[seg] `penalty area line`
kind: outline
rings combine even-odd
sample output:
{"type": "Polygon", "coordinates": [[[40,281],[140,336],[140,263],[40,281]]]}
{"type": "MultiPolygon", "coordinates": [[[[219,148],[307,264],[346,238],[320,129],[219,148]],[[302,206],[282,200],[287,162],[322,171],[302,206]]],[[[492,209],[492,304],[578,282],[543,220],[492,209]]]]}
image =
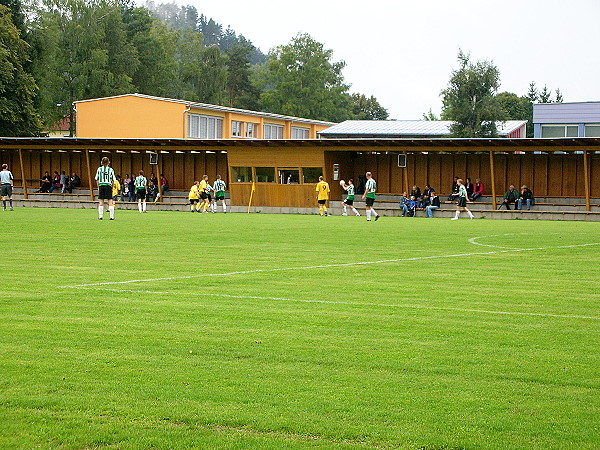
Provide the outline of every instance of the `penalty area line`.
{"type": "Polygon", "coordinates": [[[276,272],[285,271],[308,270],[343,267],[359,266],[402,262],[454,258],[477,256],[484,256],[498,254],[518,252],[539,251],[554,249],[560,249],[575,248],[600,245],[600,243],[589,243],[587,244],[526,248],[514,248],[484,252],[472,252],[455,254],[412,257],[399,258],[373,261],[362,261],[358,262],[292,267],[286,267],[266,269],[258,269],[243,271],[236,271],[224,273],[218,273],[197,275],[164,277],[118,281],[91,283],[75,285],[59,286],[56,288],[63,289],[73,289],[98,286],[102,286],[119,285],[160,281],[182,280],[211,277],[222,277],[238,275],[276,272]]]}
{"type": "Polygon", "coordinates": [[[556,318],[575,319],[596,320],[600,321],[600,317],[590,316],[543,313],[508,311],[499,311],[468,308],[456,308],[452,307],[400,304],[386,304],[370,302],[350,302],[323,300],[297,299],[280,297],[260,296],[237,295],[214,293],[180,292],[174,292],[143,290],[119,289],[87,287],[80,289],[117,293],[129,293],[133,294],[179,296],[208,297],[212,297],[247,300],[261,300],[300,303],[350,306],[363,307],[394,308],[422,310],[447,311],[470,313],[513,316],[526,316],[556,318]]]}

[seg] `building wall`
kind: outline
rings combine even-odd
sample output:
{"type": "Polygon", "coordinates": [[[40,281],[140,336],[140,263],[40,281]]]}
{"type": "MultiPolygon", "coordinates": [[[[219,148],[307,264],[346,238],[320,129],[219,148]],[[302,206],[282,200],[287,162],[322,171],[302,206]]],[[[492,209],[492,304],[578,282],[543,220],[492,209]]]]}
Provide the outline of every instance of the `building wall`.
{"type": "Polygon", "coordinates": [[[534,137],[538,138],[543,136],[543,127],[551,125],[565,125],[569,131],[565,131],[565,137],[596,137],[600,136],[600,129],[596,129],[592,136],[590,136],[591,132],[586,132],[586,125],[596,125],[600,128],[600,102],[582,102],[578,103],[559,103],[533,104],[534,137]]]}
{"type": "Polygon", "coordinates": [[[187,131],[184,126],[184,112],[186,108],[184,104],[131,96],[124,96],[77,103],[77,137],[86,138],[182,138],[187,131]]]}

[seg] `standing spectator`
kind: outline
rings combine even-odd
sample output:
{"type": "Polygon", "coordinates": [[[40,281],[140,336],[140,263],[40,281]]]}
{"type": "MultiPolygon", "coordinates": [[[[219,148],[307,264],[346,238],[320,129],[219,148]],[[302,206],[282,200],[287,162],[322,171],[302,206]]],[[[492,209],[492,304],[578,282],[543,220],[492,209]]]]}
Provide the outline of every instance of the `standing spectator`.
{"type": "Polygon", "coordinates": [[[510,189],[505,192],[503,203],[499,206],[498,210],[499,209],[504,205],[508,211],[509,209],[510,211],[510,203],[516,204],[520,196],[518,191],[515,189],[514,185],[511,184],[509,188],[510,189]]]}
{"type": "Polygon", "coordinates": [[[163,194],[169,190],[169,183],[164,174],[160,174],[160,180],[162,192],[163,194]]]}
{"type": "Polygon", "coordinates": [[[456,176],[454,178],[454,183],[453,181],[451,193],[448,198],[448,201],[454,201],[458,196],[459,187],[457,182],[459,178],[460,177],[456,176]]]}
{"type": "Polygon", "coordinates": [[[522,186],[521,191],[519,198],[517,202],[517,208],[515,209],[521,210],[522,208],[523,203],[526,203],[527,209],[528,210],[530,210],[531,206],[533,203],[533,194],[531,190],[526,186],[524,186],[526,185],[522,186]]]}
{"type": "Polygon", "coordinates": [[[52,193],[55,189],[59,189],[60,187],[60,180],[61,178],[57,171],[54,171],[54,175],[52,179],[52,184],[49,190],[48,189],[48,193],[52,193]]]}
{"type": "Polygon", "coordinates": [[[439,198],[433,190],[430,197],[430,203],[426,208],[426,217],[432,218],[433,216],[433,212],[440,207],[440,202],[439,198]]]}
{"type": "Polygon", "coordinates": [[[458,220],[461,211],[461,207],[464,211],[466,211],[470,219],[472,219],[475,217],[473,215],[467,207],[467,202],[468,198],[466,189],[463,183],[464,183],[462,179],[458,179],[457,181],[459,188],[457,205],[456,206],[456,212],[455,217],[450,220],[458,220]]]}
{"type": "Polygon", "coordinates": [[[473,195],[474,191],[474,187],[469,177],[467,177],[466,180],[465,184],[465,188],[467,192],[467,196],[468,200],[472,200],[473,195]]]}
{"type": "Polygon", "coordinates": [[[48,171],[45,171],[44,174],[41,179],[41,186],[37,193],[47,193],[51,187],[52,185],[52,179],[50,176],[48,171]]]}
{"type": "Polygon", "coordinates": [[[484,184],[481,182],[479,178],[476,178],[473,190],[472,200],[473,202],[484,194],[484,184]]]}
{"type": "Polygon", "coordinates": [[[65,172],[66,171],[62,171],[60,177],[61,193],[64,193],[68,186],[68,177],[65,172]]]}
{"type": "Polygon", "coordinates": [[[0,195],[2,198],[3,206],[3,210],[6,211],[6,199],[8,198],[10,206],[10,210],[13,211],[13,202],[12,197],[13,183],[13,177],[12,173],[8,169],[8,165],[3,163],[0,173],[0,195]]]}
{"type": "Polygon", "coordinates": [[[135,190],[135,183],[134,174],[132,173],[129,184],[128,183],[129,197],[129,201],[131,202],[135,201],[136,197],[135,190]]]}

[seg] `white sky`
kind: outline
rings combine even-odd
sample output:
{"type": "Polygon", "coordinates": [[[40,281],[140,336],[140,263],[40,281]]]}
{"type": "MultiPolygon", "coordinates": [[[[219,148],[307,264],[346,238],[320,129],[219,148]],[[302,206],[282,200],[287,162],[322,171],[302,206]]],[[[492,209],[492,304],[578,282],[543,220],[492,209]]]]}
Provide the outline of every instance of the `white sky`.
{"type": "Polygon", "coordinates": [[[441,109],[440,91],[446,87],[451,71],[458,66],[456,58],[459,48],[470,53],[472,60],[492,60],[499,69],[502,83],[500,90],[525,95],[532,80],[540,89],[545,83],[553,90],[560,87],[565,101],[600,101],[600,0],[414,0],[389,0],[351,1],[303,0],[295,2],[264,0],[253,2],[246,0],[213,1],[191,0],[176,0],[180,4],[192,4],[201,13],[245,36],[266,54],[270,48],[288,43],[298,32],[305,32],[334,52],[334,61],[344,60],[347,65],[343,73],[351,91],[374,96],[390,113],[390,119],[420,119],[430,108],[438,115],[441,109]]]}

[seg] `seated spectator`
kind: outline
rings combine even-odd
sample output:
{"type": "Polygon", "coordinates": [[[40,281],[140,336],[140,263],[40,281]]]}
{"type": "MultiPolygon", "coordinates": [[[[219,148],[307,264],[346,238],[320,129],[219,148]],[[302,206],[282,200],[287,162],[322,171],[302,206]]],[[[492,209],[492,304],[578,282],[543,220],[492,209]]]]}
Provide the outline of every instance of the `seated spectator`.
{"type": "Polygon", "coordinates": [[[504,205],[508,211],[509,209],[510,211],[510,203],[516,204],[518,200],[520,195],[518,191],[515,189],[514,185],[510,185],[509,190],[506,191],[503,202],[499,207],[498,209],[499,209],[504,205]]]}
{"type": "Polygon", "coordinates": [[[168,180],[164,177],[164,174],[160,174],[160,180],[162,192],[163,194],[169,190],[169,184],[168,180]]]}
{"type": "Polygon", "coordinates": [[[129,184],[131,181],[130,177],[129,179],[129,174],[126,174],[122,181],[121,186],[121,201],[124,201],[129,199],[129,184]]]}
{"type": "Polygon", "coordinates": [[[158,187],[158,180],[154,172],[152,172],[149,177],[148,180],[148,182],[152,181],[156,187],[157,185],[158,187]]]}
{"type": "Polygon", "coordinates": [[[68,177],[65,172],[66,171],[62,171],[60,177],[61,193],[64,193],[68,186],[68,177]]]}
{"type": "Polygon", "coordinates": [[[527,207],[527,210],[530,210],[531,206],[532,205],[534,200],[532,191],[526,186],[522,186],[520,195],[517,202],[517,209],[521,211],[523,203],[525,203],[527,207]]]}
{"type": "Polygon", "coordinates": [[[480,182],[480,178],[476,178],[473,190],[472,200],[473,202],[484,194],[484,184],[480,182]]]}
{"type": "Polygon", "coordinates": [[[57,171],[54,171],[54,175],[52,180],[52,184],[49,190],[48,189],[48,193],[52,193],[54,190],[59,189],[60,189],[61,185],[60,184],[60,176],[57,171]]]}
{"type": "Polygon", "coordinates": [[[474,187],[470,178],[468,177],[467,177],[464,185],[467,192],[467,198],[472,201],[472,199],[474,191],[474,187]]]}
{"type": "Polygon", "coordinates": [[[66,190],[70,193],[72,193],[73,189],[78,188],[81,186],[81,180],[79,176],[74,172],[73,172],[71,176],[68,179],[66,190]]]}
{"type": "Polygon", "coordinates": [[[156,200],[158,192],[158,188],[157,186],[153,181],[149,181],[147,188],[147,192],[146,199],[147,202],[153,202],[156,200]]]}
{"type": "Polygon", "coordinates": [[[433,211],[440,208],[440,201],[438,196],[436,195],[435,190],[431,192],[430,200],[430,204],[425,208],[426,210],[426,217],[432,218],[433,216],[433,211]]]}
{"type": "Polygon", "coordinates": [[[430,198],[432,193],[436,191],[428,184],[425,185],[425,189],[423,192],[422,198],[421,207],[424,208],[430,204],[430,198]]]}
{"type": "Polygon", "coordinates": [[[45,171],[44,174],[41,179],[41,186],[37,193],[47,193],[51,187],[52,185],[52,179],[50,176],[48,171],[45,171]]]}
{"type": "Polygon", "coordinates": [[[458,181],[459,177],[455,175],[450,196],[448,197],[448,201],[455,201],[458,196],[459,189],[458,185],[458,181]]]}
{"type": "Polygon", "coordinates": [[[408,215],[409,211],[408,207],[410,202],[406,192],[403,192],[403,195],[400,200],[400,208],[402,212],[401,216],[403,217],[407,215],[408,215]]]}
{"type": "Polygon", "coordinates": [[[419,187],[415,185],[413,185],[410,195],[410,196],[415,198],[415,200],[417,203],[417,207],[420,207],[421,195],[421,191],[419,187]]]}

